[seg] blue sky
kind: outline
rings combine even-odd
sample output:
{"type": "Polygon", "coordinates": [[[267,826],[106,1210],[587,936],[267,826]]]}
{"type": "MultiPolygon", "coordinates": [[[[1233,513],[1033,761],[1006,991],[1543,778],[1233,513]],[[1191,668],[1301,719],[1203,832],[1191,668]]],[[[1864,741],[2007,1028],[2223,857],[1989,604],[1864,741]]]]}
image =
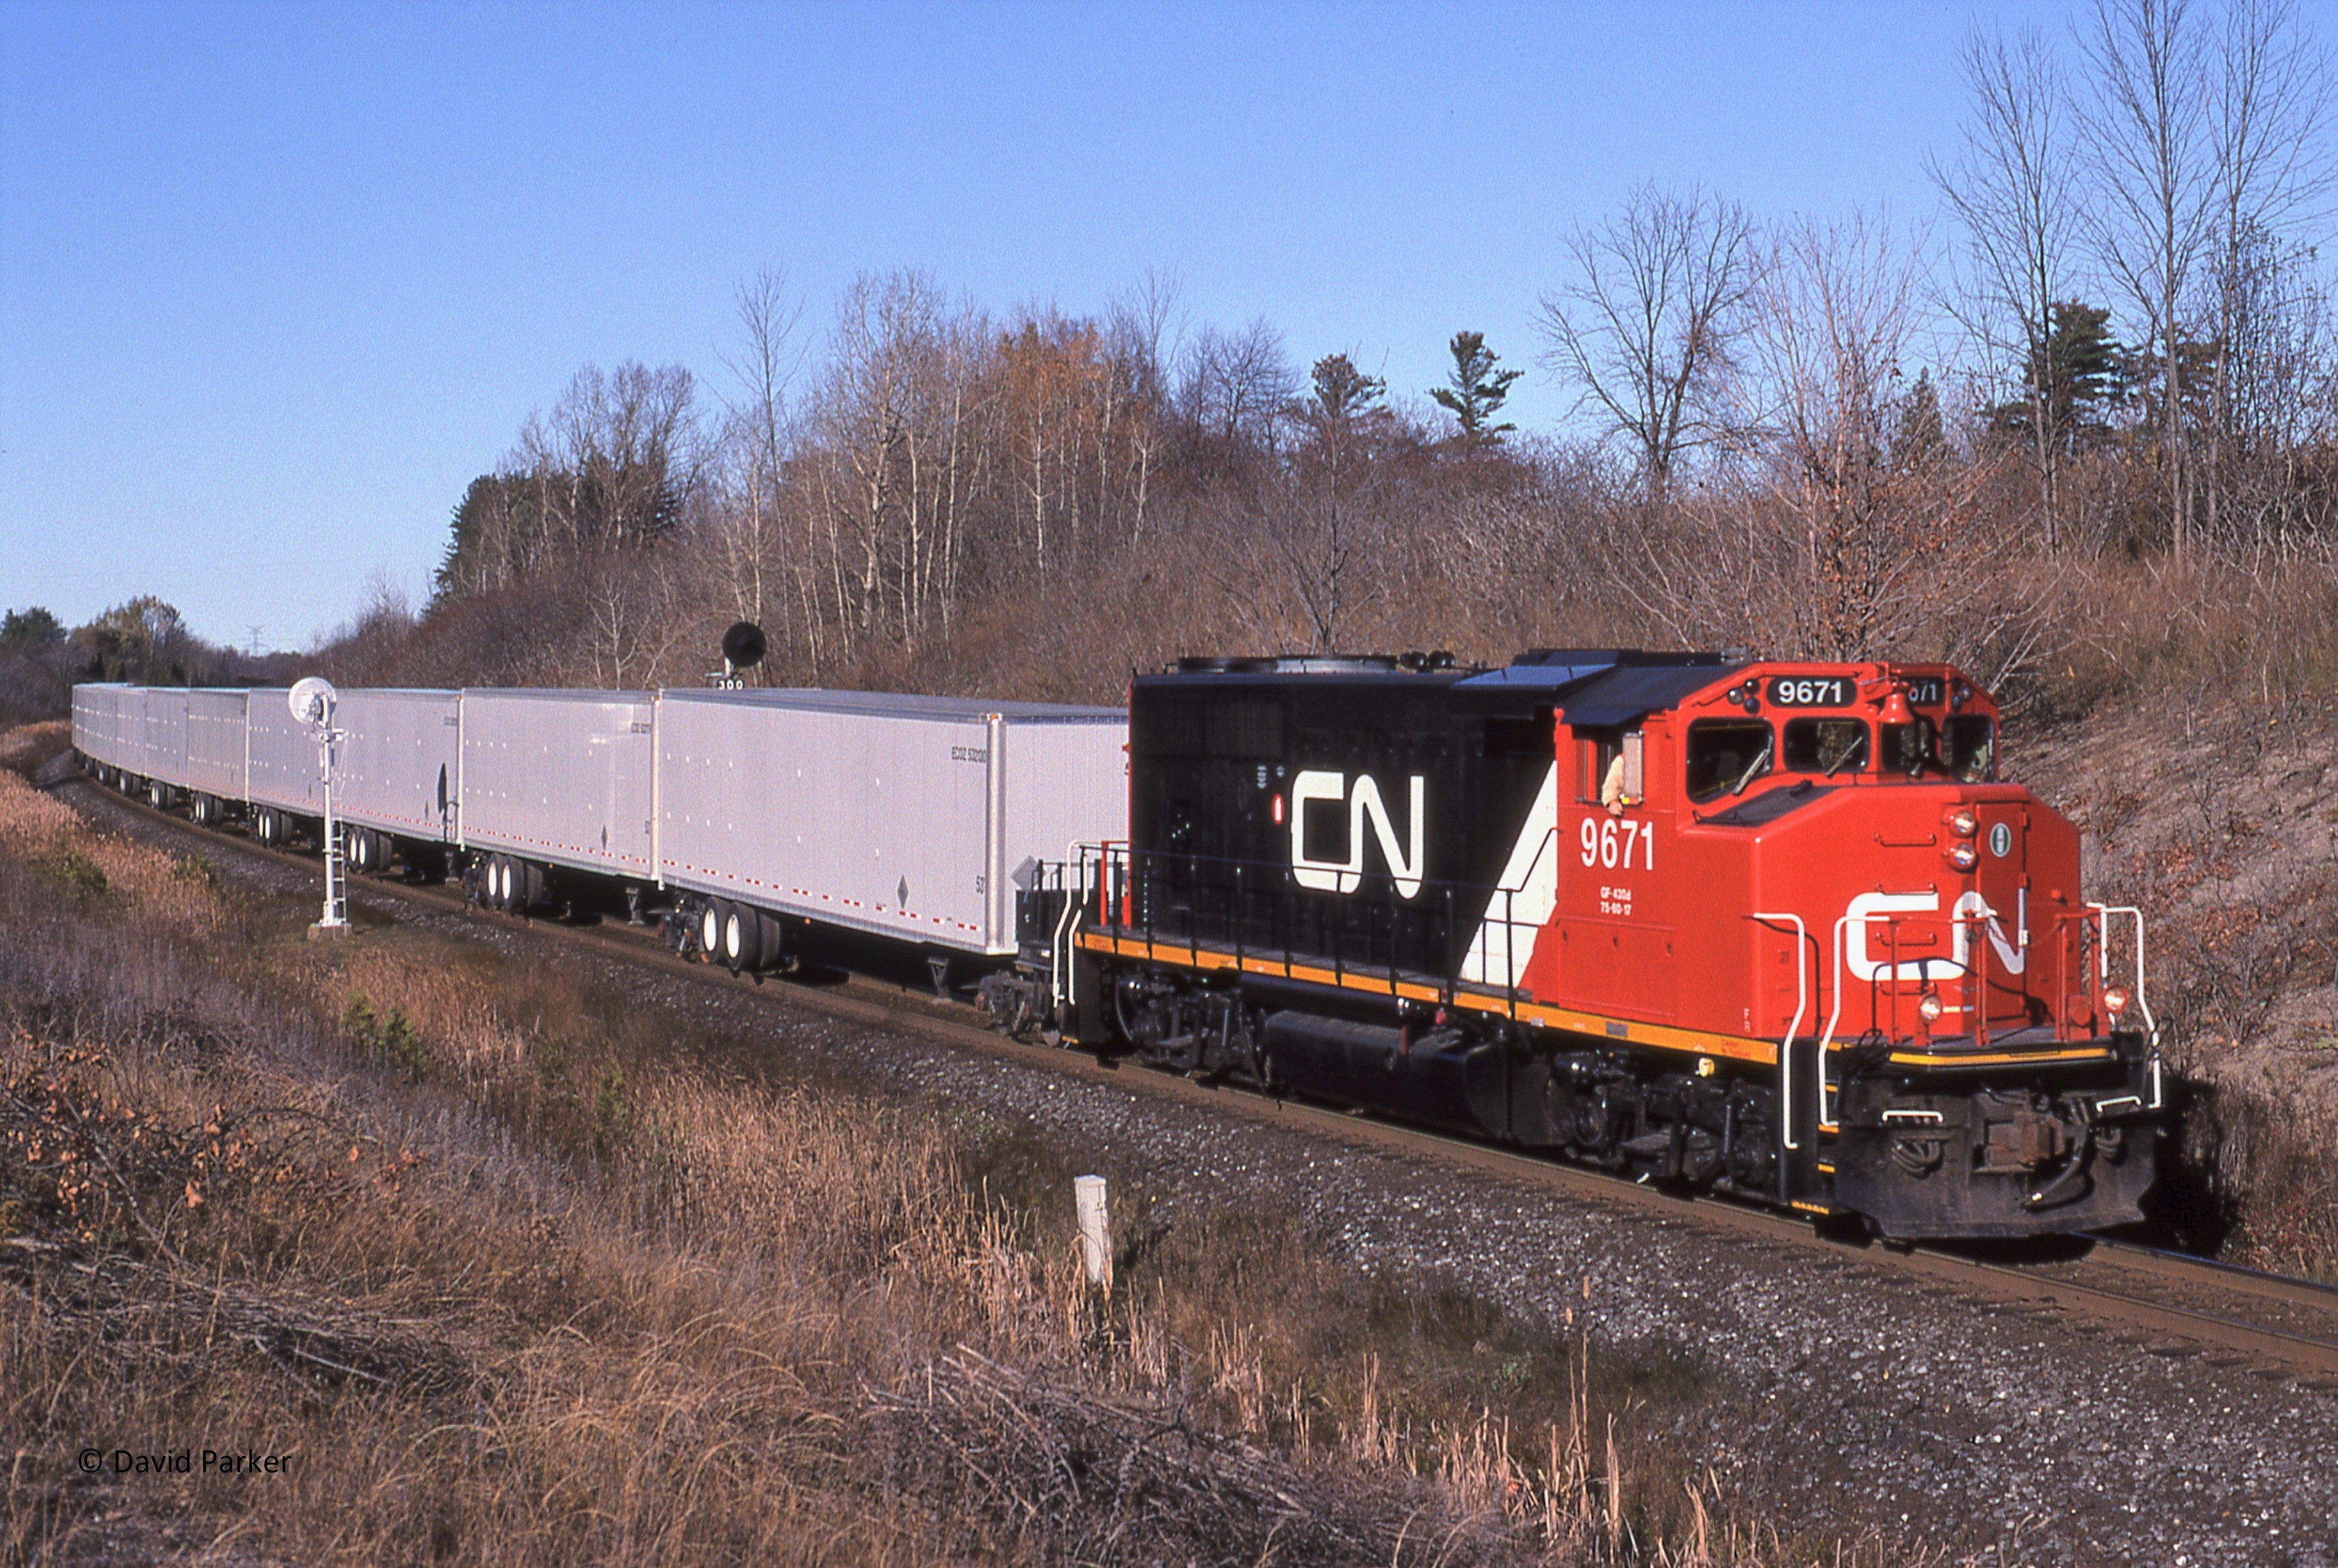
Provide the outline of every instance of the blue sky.
{"type": "Polygon", "coordinates": [[[1644,179],[1712,186],[1769,218],[1881,205],[1912,224],[1934,211],[1920,160],[1950,145],[1962,103],[1953,50],[1969,24],[2034,14],[1969,4],[1441,5],[105,5],[0,0],[0,608],[42,603],[71,622],[141,592],[167,597],[209,638],[297,647],[352,612],[378,573],[421,596],[456,501],[584,362],[683,363],[718,390],[740,280],[776,266],[808,297],[814,328],[855,272],[915,266],[996,310],[1031,301],[1090,313],[1151,269],[1175,275],[1194,323],[1272,319],[1298,361],[1345,349],[1412,395],[1439,380],[1447,337],[1466,326],[1528,373],[1511,400],[1522,426],[1556,426],[1566,400],[1535,364],[1534,302],[1560,280],[1558,237],[1644,179]]]}

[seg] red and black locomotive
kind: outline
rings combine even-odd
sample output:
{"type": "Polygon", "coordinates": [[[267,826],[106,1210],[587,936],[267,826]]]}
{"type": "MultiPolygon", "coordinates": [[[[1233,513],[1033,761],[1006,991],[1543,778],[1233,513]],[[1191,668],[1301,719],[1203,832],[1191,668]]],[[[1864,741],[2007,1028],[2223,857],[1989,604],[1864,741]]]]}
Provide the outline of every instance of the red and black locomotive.
{"type": "Polygon", "coordinates": [[[1448,657],[1196,660],[1132,683],[1130,840],[1086,849],[1056,896],[1027,894],[1028,974],[1047,976],[1065,1035],[1170,1067],[1389,1113],[1664,1181],[1832,1215],[1893,1238],[2080,1231],[2137,1220],[2154,1175],[2162,1108],[2160,1062],[2143,993],[2141,916],[2085,900],[2074,827],[1998,770],[1998,708],[1955,668],[1878,662],[1827,665],[1608,650],[1536,652],[1500,670],[1459,670],[1448,657]]]}

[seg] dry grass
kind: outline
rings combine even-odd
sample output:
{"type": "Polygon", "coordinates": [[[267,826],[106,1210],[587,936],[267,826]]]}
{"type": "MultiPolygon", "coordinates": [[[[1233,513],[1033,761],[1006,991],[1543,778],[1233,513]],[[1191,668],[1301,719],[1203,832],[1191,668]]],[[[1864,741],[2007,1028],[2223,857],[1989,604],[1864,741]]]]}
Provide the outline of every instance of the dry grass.
{"type": "Polygon", "coordinates": [[[334,946],[300,941],[306,911],[227,891],[161,852],[92,832],[13,778],[0,779],[0,1442],[15,1458],[0,1533],[9,1561],[943,1562],[1904,1562],[1885,1546],[1786,1542],[1722,1508],[1695,1460],[1637,1436],[1724,1398],[1693,1367],[1606,1356],[1577,1328],[1545,1333],[1483,1306],[1356,1276],[1278,1217],[1226,1215],[1164,1230],[1134,1207],[1120,1217],[1116,1289],[1100,1296],[1076,1272],[1058,1155],[974,1117],[726,1079],[618,996],[402,928],[334,946]],[[80,1475],[72,1456],[81,1449],[256,1449],[295,1456],[287,1476],[80,1475]],[[103,887],[67,893],[59,859],[95,867],[103,887]]]}
{"type": "Polygon", "coordinates": [[[55,720],[19,726],[0,732],[0,768],[27,776],[70,743],[71,721],[66,720],[55,720]]]}

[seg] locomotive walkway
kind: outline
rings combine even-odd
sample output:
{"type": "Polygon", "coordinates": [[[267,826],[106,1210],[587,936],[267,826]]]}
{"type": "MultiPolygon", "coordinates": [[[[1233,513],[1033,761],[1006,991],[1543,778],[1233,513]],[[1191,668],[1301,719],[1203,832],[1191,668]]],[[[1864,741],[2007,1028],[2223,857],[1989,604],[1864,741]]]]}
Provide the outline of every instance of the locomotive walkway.
{"type": "MultiPolygon", "coordinates": [[[[1776,1514],[1782,1528],[1822,1528],[1843,1516],[1888,1521],[1996,1562],[2338,1563],[2338,1291],[2103,1241],[2019,1255],[1846,1246],[1786,1217],[1673,1196],[1525,1156],[1004,1039],[928,998],[876,985],[749,986],[618,926],[534,927],[471,910],[451,889],[359,881],[352,894],[389,918],[457,920],[484,941],[589,952],[627,966],[653,1003],[720,1007],[769,1035],[850,1053],[908,1091],[948,1095],[1047,1123],[1048,1135],[1112,1154],[1121,1175],[1161,1194],[1160,1210],[1262,1200],[1296,1208],[1353,1259],[1410,1277],[1435,1278],[1534,1318],[1584,1312],[1602,1344],[1666,1349],[1729,1383],[1747,1431],[1682,1436],[1720,1446],[1720,1479],[1776,1514]]],[[[201,848],[274,883],[309,887],[315,861],[191,828],[76,780],[64,791],[80,808],[142,837],[201,848]]]]}

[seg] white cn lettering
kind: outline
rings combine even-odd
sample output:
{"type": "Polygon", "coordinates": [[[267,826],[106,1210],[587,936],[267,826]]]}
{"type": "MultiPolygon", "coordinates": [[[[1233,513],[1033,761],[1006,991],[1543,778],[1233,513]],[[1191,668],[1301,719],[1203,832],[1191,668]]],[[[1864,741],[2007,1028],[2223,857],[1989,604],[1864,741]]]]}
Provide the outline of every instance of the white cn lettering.
{"type": "Polygon", "coordinates": [[[1410,899],[1418,894],[1422,881],[1425,778],[1418,775],[1410,777],[1409,846],[1402,845],[1376,783],[1369,775],[1360,775],[1351,792],[1342,772],[1304,769],[1294,778],[1291,792],[1292,857],[1295,879],[1305,888],[1350,895],[1361,886],[1367,823],[1389,865],[1400,897],[1410,899]],[[1337,801],[1345,798],[1350,807],[1349,857],[1343,863],[1311,857],[1307,846],[1307,805],[1311,801],[1337,801]]]}
{"type": "Polygon", "coordinates": [[[2007,939],[1997,915],[1977,891],[1967,891],[1952,906],[1951,956],[1948,960],[1926,959],[1892,965],[1871,955],[1868,926],[1887,924],[1891,916],[1938,912],[1938,893],[1902,895],[1871,893],[1852,897],[1847,907],[1843,942],[1845,965],[1853,979],[1865,983],[1891,979],[1918,980],[1960,976],[1971,973],[1971,933],[1975,925],[1981,926],[2000,970],[2012,975],[2025,973],[2027,954],[2017,943],[2007,939]]]}

